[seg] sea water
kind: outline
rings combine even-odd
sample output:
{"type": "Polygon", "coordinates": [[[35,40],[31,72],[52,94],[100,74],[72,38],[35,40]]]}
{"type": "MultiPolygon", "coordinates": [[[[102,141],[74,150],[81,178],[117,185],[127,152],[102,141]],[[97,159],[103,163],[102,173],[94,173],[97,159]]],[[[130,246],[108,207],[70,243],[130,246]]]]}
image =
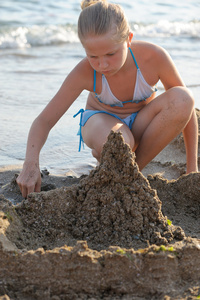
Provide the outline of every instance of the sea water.
{"type": "MultiPolygon", "coordinates": [[[[77,37],[77,22],[80,11],[80,1],[76,0],[28,0],[0,0],[0,167],[11,165],[22,166],[24,160],[28,133],[32,122],[55,94],[70,71],[85,55],[84,51],[77,37]]],[[[134,34],[134,39],[143,40],[155,43],[163,47],[169,52],[186,84],[192,91],[195,97],[195,106],[200,109],[200,0],[187,0],[181,1],[167,0],[163,1],[155,0],[146,0],[136,1],[122,0],[116,2],[124,8],[134,34]]],[[[84,91],[67,112],[55,126],[50,133],[47,141],[41,152],[40,159],[41,168],[45,167],[53,174],[74,174],[79,176],[94,167],[96,162],[92,156],[89,148],[85,147],[83,151],[78,152],[79,137],[77,135],[79,124],[79,117],[74,119],[73,116],[80,108],[84,108],[88,92],[84,91]]],[[[159,94],[163,91],[162,85],[158,84],[159,94]]]]}

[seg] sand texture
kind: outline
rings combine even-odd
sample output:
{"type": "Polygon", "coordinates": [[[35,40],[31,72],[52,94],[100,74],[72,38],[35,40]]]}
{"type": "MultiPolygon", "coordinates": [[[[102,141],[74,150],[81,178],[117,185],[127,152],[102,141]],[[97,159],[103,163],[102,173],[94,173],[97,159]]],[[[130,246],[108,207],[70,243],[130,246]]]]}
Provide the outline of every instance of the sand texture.
{"type": "MultiPolygon", "coordinates": [[[[1,173],[0,181],[1,185],[0,206],[0,299],[50,299],[54,300],[65,299],[189,299],[197,299],[200,294],[200,173],[192,173],[188,175],[181,175],[186,168],[181,155],[185,156],[182,136],[177,137],[141,174],[138,169],[134,155],[119,133],[111,132],[103,149],[100,164],[88,176],[84,175],[80,178],[66,177],[56,177],[49,175],[47,171],[43,171],[42,193],[31,193],[26,200],[22,200],[15,180],[17,176],[13,171],[5,171],[1,173]],[[179,161],[175,163],[172,154],[179,150],[179,161]],[[168,150],[168,163],[164,160],[168,150]],[[151,166],[153,171],[149,172],[151,166]]],[[[197,113],[199,121],[199,111],[197,113]]]]}

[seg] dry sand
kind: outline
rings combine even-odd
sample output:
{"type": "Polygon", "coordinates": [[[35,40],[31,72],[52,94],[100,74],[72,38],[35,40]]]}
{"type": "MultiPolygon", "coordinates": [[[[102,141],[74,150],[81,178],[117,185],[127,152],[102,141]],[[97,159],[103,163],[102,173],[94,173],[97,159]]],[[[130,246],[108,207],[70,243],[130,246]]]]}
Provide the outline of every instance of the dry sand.
{"type": "MultiPolygon", "coordinates": [[[[121,134],[111,133],[103,150],[100,164],[86,176],[80,178],[55,176],[49,175],[47,170],[42,170],[42,192],[29,195],[28,199],[23,200],[15,181],[18,170],[1,170],[0,177],[0,299],[55,299],[167,299],[198,299],[200,295],[200,173],[185,174],[185,155],[182,135],[180,135],[155,158],[144,170],[142,175],[135,163],[135,158],[130,149],[124,142],[121,134]]],[[[198,121],[200,120],[200,113],[197,109],[198,121]]]]}

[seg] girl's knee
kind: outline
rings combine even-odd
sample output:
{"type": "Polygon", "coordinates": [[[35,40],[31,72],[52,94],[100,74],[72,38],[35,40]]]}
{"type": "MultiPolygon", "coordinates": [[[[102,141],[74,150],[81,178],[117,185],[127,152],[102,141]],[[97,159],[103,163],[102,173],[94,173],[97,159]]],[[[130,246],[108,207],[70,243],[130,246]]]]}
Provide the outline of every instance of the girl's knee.
{"type": "Polygon", "coordinates": [[[92,149],[92,154],[95,159],[97,159],[98,162],[100,162],[101,151],[97,151],[96,149],[92,149]]]}
{"type": "Polygon", "coordinates": [[[187,118],[185,119],[189,118],[194,107],[194,98],[191,92],[188,88],[179,86],[180,87],[174,87],[169,90],[168,89],[169,95],[169,105],[173,108],[175,113],[176,113],[177,119],[179,115],[182,119],[187,118]]]}
{"type": "Polygon", "coordinates": [[[174,87],[169,90],[170,92],[174,94],[175,98],[176,101],[182,105],[192,109],[194,106],[194,98],[192,93],[188,88],[180,86],[176,87],[174,87]]]}
{"type": "Polygon", "coordinates": [[[195,103],[194,97],[192,92],[187,88],[185,88],[185,96],[184,100],[186,107],[187,110],[188,108],[191,112],[193,110],[195,103]]]}
{"type": "Polygon", "coordinates": [[[131,131],[129,130],[127,130],[123,132],[124,131],[121,131],[122,133],[122,135],[124,139],[125,143],[127,143],[130,147],[132,150],[135,146],[135,140],[131,131]]]}

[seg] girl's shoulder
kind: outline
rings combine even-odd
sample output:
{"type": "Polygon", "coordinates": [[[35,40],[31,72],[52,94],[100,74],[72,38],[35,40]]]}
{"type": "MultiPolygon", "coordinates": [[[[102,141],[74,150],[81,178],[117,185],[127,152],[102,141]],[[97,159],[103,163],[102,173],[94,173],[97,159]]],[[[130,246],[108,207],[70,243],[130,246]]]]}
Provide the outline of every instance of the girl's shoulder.
{"type": "Polygon", "coordinates": [[[168,54],[166,50],[162,47],[158,45],[149,42],[141,41],[133,41],[131,45],[131,48],[135,56],[137,62],[140,67],[140,65],[142,66],[146,64],[153,67],[156,65],[161,63],[167,60],[168,58],[168,54]]]}
{"type": "Polygon", "coordinates": [[[131,47],[132,51],[134,52],[136,56],[139,56],[148,61],[150,59],[156,59],[158,58],[166,55],[166,50],[162,47],[158,45],[149,42],[136,40],[132,42],[131,47]]]}
{"type": "Polygon", "coordinates": [[[85,58],[84,58],[75,66],[74,70],[77,72],[82,74],[86,76],[87,75],[92,75],[90,74],[94,72],[92,71],[94,71],[89,62],[86,56],[85,58]]]}
{"type": "Polygon", "coordinates": [[[93,89],[93,81],[94,71],[89,62],[87,58],[85,57],[77,64],[71,72],[77,79],[77,81],[81,81],[83,83],[84,87],[84,89],[89,90],[89,91],[93,89]]]}

